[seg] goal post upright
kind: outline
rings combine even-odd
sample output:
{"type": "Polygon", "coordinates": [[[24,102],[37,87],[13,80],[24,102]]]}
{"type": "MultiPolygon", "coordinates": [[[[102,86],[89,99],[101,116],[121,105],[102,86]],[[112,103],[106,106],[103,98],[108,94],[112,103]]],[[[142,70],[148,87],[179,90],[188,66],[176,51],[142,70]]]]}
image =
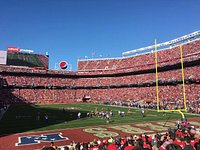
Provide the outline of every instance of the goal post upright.
{"type": "Polygon", "coordinates": [[[155,67],[156,73],[156,98],[157,108],[157,112],[177,112],[181,114],[182,118],[185,118],[185,116],[183,112],[181,111],[185,111],[187,110],[186,107],[186,96],[185,87],[184,72],[183,58],[182,53],[182,45],[180,45],[180,59],[181,63],[182,77],[182,82],[183,80],[182,84],[183,90],[184,108],[183,109],[173,110],[174,109],[166,110],[160,110],[159,103],[160,105],[159,96],[159,89],[158,74],[158,60],[157,47],[157,43],[155,38],[154,47],[155,59],[155,63],[156,69],[155,67]]]}
{"type": "Polygon", "coordinates": [[[159,106],[159,102],[158,89],[158,62],[157,53],[157,49],[156,38],[154,44],[155,54],[155,58],[156,72],[156,99],[157,107],[157,111],[160,112],[159,106]]]}
{"type": "Polygon", "coordinates": [[[181,59],[180,57],[181,61],[181,65],[182,75],[182,80],[183,94],[184,103],[184,107],[185,111],[184,109],[185,112],[187,110],[186,101],[186,96],[185,85],[184,72],[184,66],[183,62],[182,49],[182,45],[180,45],[180,51],[181,59]]]}

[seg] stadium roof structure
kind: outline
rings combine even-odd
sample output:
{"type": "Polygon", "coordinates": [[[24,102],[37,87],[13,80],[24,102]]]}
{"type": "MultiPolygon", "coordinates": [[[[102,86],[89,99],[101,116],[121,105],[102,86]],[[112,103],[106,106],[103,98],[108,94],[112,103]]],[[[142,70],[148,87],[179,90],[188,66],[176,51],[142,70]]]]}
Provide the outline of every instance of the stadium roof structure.
{"type": "MultiPolygon", "coordinates": [[[[172,48],[182,44],[184,44],[200,39],[200,30],[195,32],[194,32],[176,39],[169,41],[158,44],[156,46],[158,50],[158,51],[163,50],[167,48],[172,48]]],[[[152,46],[149,46],[137,49],[132,50],[125,52],[122,53],[122,56],[125,57],[141,54],[145,54],[143,53],[148,52],[150,51],[153,52],[155,49],[155,45],[150,45],[152,46]]]]}

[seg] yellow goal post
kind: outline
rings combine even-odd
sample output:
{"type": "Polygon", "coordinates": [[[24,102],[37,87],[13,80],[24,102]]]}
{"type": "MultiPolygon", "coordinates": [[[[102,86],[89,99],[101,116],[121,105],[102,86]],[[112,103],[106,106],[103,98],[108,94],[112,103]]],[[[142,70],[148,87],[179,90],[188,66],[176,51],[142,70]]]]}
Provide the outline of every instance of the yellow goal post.
{"type": "Polygon", "coordinates": [[[156,98],[157,108],[157,112],[177,112],[181,114],[182,118],[186,118],[185,117],[183,112],[186,112],[187,108],[186,103],[186,96],[185,87],[184,72],[184,66],[183,62],[182,49],[182,45],[180,45],[180,58],[181,64],[182,76],[182,80],[183,96],[183,100],[184,108],[182,109],[178,109],[174,110],[176,109],[165,110],[161,110],[159,106],[160,102],[159,97],[159,85],[158,78],[159,80],[158,73],[158,58],[157,49],[156,38],[155,40],[154,46],[155,52],[154,50],[155,55],[155,59],[156,73],[156,98]]]}

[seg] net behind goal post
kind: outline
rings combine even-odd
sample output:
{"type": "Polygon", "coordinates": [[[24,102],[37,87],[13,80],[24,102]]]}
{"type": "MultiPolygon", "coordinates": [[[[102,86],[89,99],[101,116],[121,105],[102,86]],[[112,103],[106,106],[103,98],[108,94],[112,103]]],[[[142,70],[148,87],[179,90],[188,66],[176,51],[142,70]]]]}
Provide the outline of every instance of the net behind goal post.
{"type": "MultiPolygon", "coordinates": [[[[187,109],[186,104],[186,96],[185,87],[184,74],[184,70],[182,49],[182,45],[180,45],[180,60],[181,68],[176,70],[178,71],[182,71],[178,73],[181,75],[182,82],[176,85],[166,86],[160,86],[159,83],[159,72],[158,68],[159,66],[159,62],[157,50],[156,39],[155,41],[154,47],[155,51],[155,59],[156,77],[156,97],[157,111],[160,112],[177,112],[181,114],[182,118],[185,118],[184,113],[187,109]],[[159,93],[162,93],[163,95],[163,92],[169,92],[166,96],[166,97],[159,98],[159,93]],[[180,98],[180,93],[181,93],[181,97],[183,98],[180,98]],[[164,90],[161,89],[164,88],[164,90]],[[177,98],[174,97],[178,96],[177,97],[177,98]],[[177,94],[178,92],[179,94],[177,94]],[[168,96],[170,97],[167,97],[168,96]]],[[[170,76],[170,71],[169,74],[170,76]]],[[[172,76],[171,78],[173,78],[172,76]]]]}

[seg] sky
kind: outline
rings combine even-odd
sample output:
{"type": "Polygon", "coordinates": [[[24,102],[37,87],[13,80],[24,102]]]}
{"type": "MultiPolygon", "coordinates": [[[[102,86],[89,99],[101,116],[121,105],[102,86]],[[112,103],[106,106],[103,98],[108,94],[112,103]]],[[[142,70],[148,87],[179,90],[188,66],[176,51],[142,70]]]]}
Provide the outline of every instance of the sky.
{"type": "Polygon", "coordinates": [[[41,54],[49,53],[49,68],[53,69],[58,65],[60,61],[67,61],[72,70],[77,70],[77,61],[78,57],[84,59],[85,57],[92,58],[92,54],[94,52],[93,58],[106,57],[114,58],[117,57],[122,57],[122,52],[147,46],[153,45],[155,39],[157,39],[157,43],[168,41],[193,32],[200,30],[200,0],[0,0],[0,50],[6,50],[8,46],[13,46],[21,48],[34,50],[34,53],[41,54]]]}

